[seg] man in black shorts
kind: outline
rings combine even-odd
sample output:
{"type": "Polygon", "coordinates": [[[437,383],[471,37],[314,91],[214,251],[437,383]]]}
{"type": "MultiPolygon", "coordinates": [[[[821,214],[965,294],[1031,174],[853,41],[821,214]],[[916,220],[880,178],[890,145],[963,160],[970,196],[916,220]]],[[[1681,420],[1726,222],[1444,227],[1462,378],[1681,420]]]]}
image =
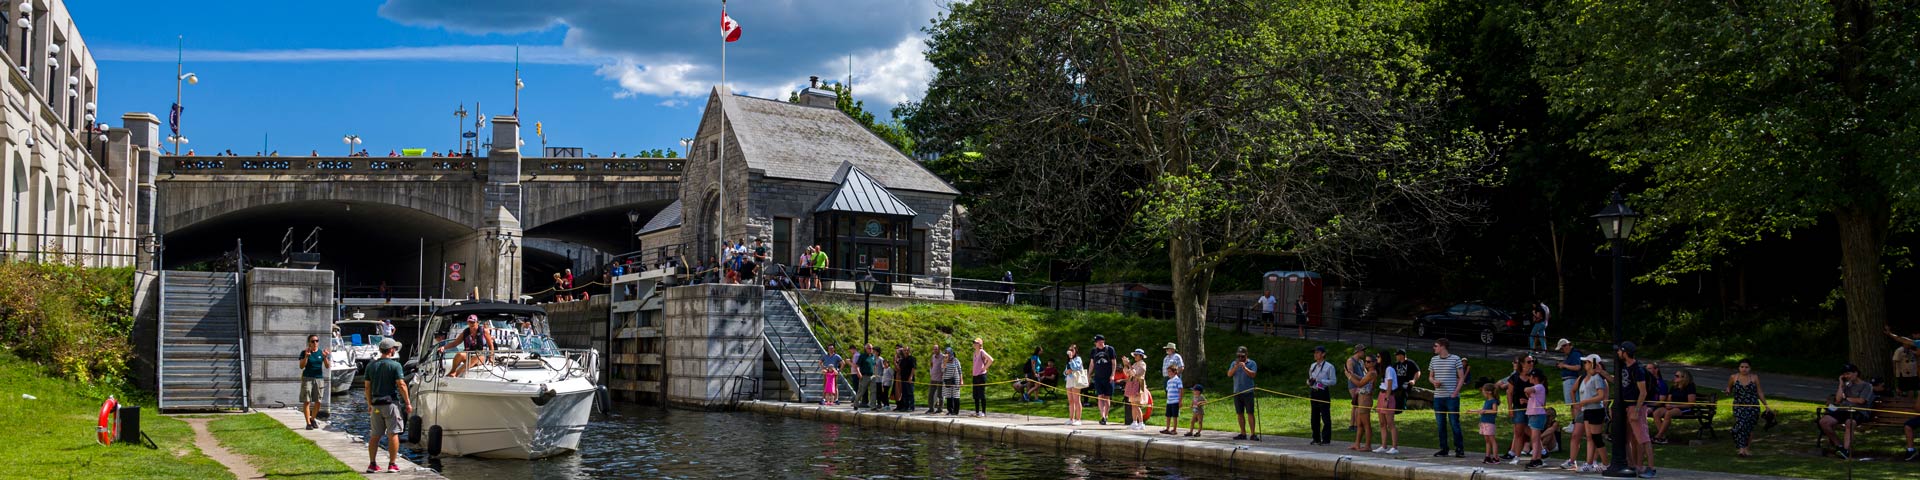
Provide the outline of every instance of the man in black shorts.
{"type": "Polygon", "coordinates": [[[1117,354],[1116,350],[1105,343],[1104,335],[1096,335],[1093,340],[1094,346],[1089,355],[1093,365],[1091,371],[1091,384],[1097,398],[1101,417],[1100,424],[1107,425],[1107,419],[1111,404],[1111,399],[1114,389],[1111,379],[1117,354]]]}
{"type": "Polygon", "coordinates": [[[1868,420],[1867,414],[1850,408],[1870,405],[1872,393],[1871,385],[1858,379],[1858,368],[1849,362],[1843,366],[1838,385],[1832,403],[1825,415],[1820,418],[1818,422],[1823,437],[1830,437],[1836,446],[1838,455],[1843,459],[1850,458],[1853,431],[1857,424],[1868,420]],[[1845,435],[1837,435],[1833,429],[1844,426],[1845,435]]]}
{"type": "Polygon", "coordinates": [[[796,278],[797,288],[802,289],[812,288],[810,280],[813,275],[813,269],[811,265],[811,258],[814,250],[809,245],[803,252],[799,259],[796,278]]]}
{"type": "Polygon", "coordinates": [[[1237,440],[1248,439],[1251,431],[1250,440],[1260,441],[1257,431],[1257,419],[1252,391],[1255,387],[1254,379],[1258,370],[1257,362],[1248,358],[1248,349],[1241,345],[1237,350],[1235,361],[1231,364],[1228,374],[1232,380],[1233,388],[1234,408],[1241,433],[1233,438],[1237,440]]]}

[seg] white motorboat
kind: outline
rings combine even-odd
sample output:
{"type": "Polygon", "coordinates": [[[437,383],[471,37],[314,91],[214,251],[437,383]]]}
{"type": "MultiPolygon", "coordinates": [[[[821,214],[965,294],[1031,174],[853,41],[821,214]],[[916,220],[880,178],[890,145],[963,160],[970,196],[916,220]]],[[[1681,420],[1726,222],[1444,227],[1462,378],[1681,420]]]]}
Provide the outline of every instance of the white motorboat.
{"type": "Polygon", "coordinates": [[[346,351],[354,367],[363,369],[366,365],[379,358],[377,346],[385,337],[379,334],[382,325],[381,321],[363,319],[362,314],[356,312],[354,318],[335,322],[336,341],[343,345],[342,351],[346,351]]]}
{"type": "Polygon", "coordinates": [[[576,451],[592,410],[596,392],[597,352],[590,349],[559,349],[545,333],[549,331],[544,310],[539,306],[476,301],[468,301],[441,309],[423,331],[444,333],[448,352],[438,352],[434,343],[424,343],[410,365],[409,392],[418,422],[409,419],[409,425],[419,425],[421,442],[430,454],[518,459],[537,459],[576,451]],[[497,347],[489,352],[476,352],[488,360],[455,376],[451,375],[458,340],[467,328],[467,316],[478,316],[497,347]]]}

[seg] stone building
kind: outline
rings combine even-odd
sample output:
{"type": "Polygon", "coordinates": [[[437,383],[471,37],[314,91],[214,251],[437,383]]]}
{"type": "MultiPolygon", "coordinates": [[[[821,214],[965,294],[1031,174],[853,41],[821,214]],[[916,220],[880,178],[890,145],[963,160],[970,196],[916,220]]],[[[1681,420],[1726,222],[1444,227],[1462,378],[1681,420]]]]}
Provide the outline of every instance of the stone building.
{"type": "Polygon", "coordinates": [[[7,81],[0,88],[6,100],[0,122],[0,200],[0,248],[14,256],[33,256],[63,251],[90,265],[125,265],[133,263],[136,212],[133,192],[137,187],[134,154],[151,155],[130,148],[127,129],[106,129],[96,117],[99,75],[89,46],[84,42],[63,1],[58,0],[25,0],[0,9],[0,57],[5,59],[7,81]]]}
{"type": "MultiPolygon", "coordinates": [[[[892,274],[925,275],[918,283],[945,283],[952,267],[956,189],[834,107],[837,94],[814,85],[799,93],[799,104],[732,94],[717,88],[711,91],[682,175],[677,242],[685,244],[697,260],[713,256],[720,242],[761,239],[770,245],[775,262],[791,266],[807,245],[820,245],[828,250],[835,276],[847,278],[848,270],[867,269],[892,274]]],[[[649,222],[649,237],[663,236],[664,223],[649,222]]],[[[909,278],[882,278],[895,283],[909,283],[909,278]]]]}

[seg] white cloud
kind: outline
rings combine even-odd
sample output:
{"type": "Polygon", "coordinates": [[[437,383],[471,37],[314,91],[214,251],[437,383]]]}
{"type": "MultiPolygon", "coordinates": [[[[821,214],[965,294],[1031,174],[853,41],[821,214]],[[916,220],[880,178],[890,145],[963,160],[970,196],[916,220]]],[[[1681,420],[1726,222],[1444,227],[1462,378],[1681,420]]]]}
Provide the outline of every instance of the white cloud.
{"type": "Polygon", "coordinates": [[[663,97],[690,97],[706,92],[705,82],[691,76],[702,68],[689,63],[660,63],[652,65],[641,65],[630,59],[621,59],[613,63],[596,68],[596,74],[614,81],[621,87],[622,91],[616,94],[615,98],[628,98],[638,95],[647,95],[663,97]]]}
{"type": "MultiPolygon", "coordinates": [[[[179,55],[192,62],[320,62],[343,61],[429,61],[491,63],[511,63],[516,61],[516,45],[449,45],[445,46],[395,47],[359,49],[211,50],[188,50],[179,55]]],[[[518,61],[531,64],[576,65],[603,65],[615,60],[613,56],[594,53],[588,50],[556,46],[518,46],[518,61]]],[[[94,55],[101,61],[172,62],[176,60],[176,51],[157,48],[108,48],[95,49],[94,55]]]]}
{"type": "Polygon", "coordinates": [[[890,48],[874,50],[854,55],[853,60],[854,73],[853,84],[856,96],[868,101],[871,110],[883,113],[894,104],[921,98],[936,69],[926,60],[924,52],[926,37],[922,35],[909,35],[890,48]],[[884,105],[873,105],[877,101],[884,105]]]}
{"type": "Polygon", "coordinates": [[[659,106],[671,108],[678,108],[687,106],[688,104],[687,100],[677,99],[667,99],[656,104],[659,106]]]}

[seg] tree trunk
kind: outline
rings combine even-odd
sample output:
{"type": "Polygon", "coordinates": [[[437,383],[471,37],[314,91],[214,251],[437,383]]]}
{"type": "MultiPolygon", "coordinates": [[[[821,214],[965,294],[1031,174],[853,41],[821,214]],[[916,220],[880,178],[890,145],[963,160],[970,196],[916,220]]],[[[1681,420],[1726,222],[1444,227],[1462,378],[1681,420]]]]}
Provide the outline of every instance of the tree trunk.
{"type": "Polygon", "coordinates": [[[1565,308],[1565,301],[1567,292],[1565,268],[1565,247],[1566,237],[1558,235],[1556,223],[1549,221],[1550,249],[1553,259],[1557,293],[1556,301],[1553,307],[1553,312],[1559,315],[1564,315],[1568,312],[1565,308]]]}
{"type": "Polygon", "coordinates": [[[1175,234],[1169,241],[1169,259],[1172,266],[1173,295],[1176,317],[1176,343],[1191,374],[1182,374],[1183,379],[1193,379],[1206,378],[1207,364],[1204,336],[1207,324],[1205,312],[1214,270],[1197,266],[1195,261],[1204,253],[1200,242],[1185,234],[1175,234]]]}
{"type": "Polygon", "coordinates": [[[1848,359],[1861,369],[1863,378],[1870,377],[1886,378],[1889,373],[1888,350],[1882,330],[1886,324],[1885,281],[1881,263],[1890,221],[1890,207],[1883,201],[1862,207],[1844,207],[1835,212],[1842,254],[1843,292],[1847,318],[1848,359]]]}

